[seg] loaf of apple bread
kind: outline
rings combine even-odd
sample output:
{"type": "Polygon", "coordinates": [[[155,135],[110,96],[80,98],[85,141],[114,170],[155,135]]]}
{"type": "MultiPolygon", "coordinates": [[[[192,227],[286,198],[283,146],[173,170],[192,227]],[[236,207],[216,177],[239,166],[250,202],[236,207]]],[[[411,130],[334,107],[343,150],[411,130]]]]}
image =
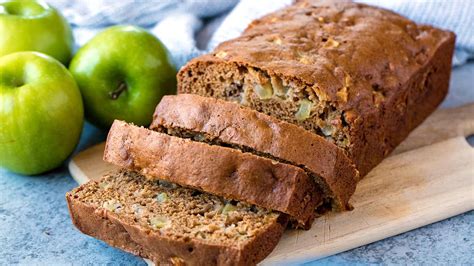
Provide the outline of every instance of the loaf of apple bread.
{"type": "Polygon", "coordinates": [[[353,161],[362,176],[366,174],[394,149],[402,140],[436,108],[446,95],[448,89],[455,34],[426,25],[419,25],[391,11],[356,3],[332,3],[306,0],[302,1],[253,21],[240,37],[220,44],[212,53],[196,58],[183,67],[178,74],[178,93],[192,93],[232,101],[285,121],[295,124],[321,136],[343,149],[353,161]]]}

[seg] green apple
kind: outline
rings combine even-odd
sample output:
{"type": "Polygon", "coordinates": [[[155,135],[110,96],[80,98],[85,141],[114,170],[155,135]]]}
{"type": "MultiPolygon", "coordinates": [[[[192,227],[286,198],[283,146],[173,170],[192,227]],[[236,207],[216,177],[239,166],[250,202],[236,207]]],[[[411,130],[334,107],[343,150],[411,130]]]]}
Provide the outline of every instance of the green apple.
{"type": "Polygon", "coordinates": [[[82,130],[83,120],[83,107],[80,92],[72,76],[62,64],[53,58],[36,52],[19,52],[0,57],[0,166],[21,174],[38,174],[58,167],[71,153],[77,144],[82,130]]]}
{"type": "Polygon", "coordinates": [[[153,111],[163,95],[175,93],[176,87],[176,71],[170,62],[167,50],[159,40],[151,34],[140,28],[132,26],[115,26],[107,29],[97,35],[78,51],[71,62],[70,70],[77,82],[83,96],[86,118],[94,124],[102,128],[108,128],[116,118],[122,120],[145,126],[151,123],[153,111]]]}
{"type": "Polygon", "coordinates": [[[67,64],[70,60],[72,55],[73,37],[69,25],[57,10],[44,3],[33,1],[19,1],[8,1],[0,4],[0,56],[20,51],[37,51],[52,56],[64,64],[67,64]]]}

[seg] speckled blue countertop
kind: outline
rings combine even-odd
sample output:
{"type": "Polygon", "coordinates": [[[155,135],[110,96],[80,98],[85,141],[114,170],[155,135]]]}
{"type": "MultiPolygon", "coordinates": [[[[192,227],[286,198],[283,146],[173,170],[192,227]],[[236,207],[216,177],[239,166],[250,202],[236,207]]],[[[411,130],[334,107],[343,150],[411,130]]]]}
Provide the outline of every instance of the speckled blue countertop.
{"type": "MultiPolygon", "coordinates": [[[[31,177],[16,175],[0,168],[0,265],[21,264],[35,265],[98,264],[145,265],[144,261],[139,258],[108,246],[102,242],[82,234],[74,228],[69,217],[64,195],[77,185],[68,172],[67,167],[65,166],[43,175],[31,177]]],[[[415,264],[474,265],[474,211],[467,213],[430,225],[393,237],[310,263],[304,265],[329,264],[415,264]]],[[[474,101],[474,63],[453,70],[451,92],[442,107],[450,107],[474,101]]],[[[105,134],[86,123],[77,152],[105,139],[105,134]]]]}

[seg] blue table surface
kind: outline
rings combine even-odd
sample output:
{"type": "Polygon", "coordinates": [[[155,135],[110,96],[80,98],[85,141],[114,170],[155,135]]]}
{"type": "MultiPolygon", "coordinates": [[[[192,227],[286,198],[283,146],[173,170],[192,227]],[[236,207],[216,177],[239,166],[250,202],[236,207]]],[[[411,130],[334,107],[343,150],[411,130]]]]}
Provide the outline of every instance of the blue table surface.
{"type": "MultiPolygon", "coordinates": [[[[64,165],[58,169],[40,176],[19,176],[0,168],[0,265],[21,264],[47,265],[92,264],[112,264],[145,265],[144,261],[139,258],[108,246],[102,242],[82,234],[74,228],[70,220],[64,196],[66,192],[77,186],[64,165]]],[[[474,211],[466,213],[396,236],[326,258],[308,263],[308,265],[327,264],[449,264],[474,264],[474,258],[474,211]]],[[[474,63],[454,69],[451,85],[451,92],[442,106],[449,107],[474,101],[474,63]]],[[[77,152],[103,140],[106,134],[86,123],[77,152]]]]}

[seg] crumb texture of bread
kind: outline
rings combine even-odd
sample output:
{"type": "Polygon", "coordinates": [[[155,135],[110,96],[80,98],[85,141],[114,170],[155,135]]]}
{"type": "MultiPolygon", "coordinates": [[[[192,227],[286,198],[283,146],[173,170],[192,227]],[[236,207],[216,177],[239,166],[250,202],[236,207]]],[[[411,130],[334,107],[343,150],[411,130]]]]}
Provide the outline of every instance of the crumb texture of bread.
{"type": "Polygon", "coordinates": [[[212,53],[194,59],[181,69],[178,75],[178,93],[192,93],[232,101],[264,113],[300,126],[321,136],[341,147],[355,163],[362,177],[385,157],[422,121],[438,106],[447,93],[455,37],[453,33],[424,25],[419,25],[399,15],[387,10],[356,3],[317,3],[320,1],[300,1],[288,7],[253,21],[240,37],[220,44],[212,53]]]}
{"type": "Polygon", "coordinates": [[[188,265],[255,265],[271,252],[276,245],[286,225],[286,215],[239,202],[235,202],[163,181],[149,180],[139,174],[125,170],[120,170],[104,176],[99,182],[92,181],[69,192],[66,196],[72,220],[76,227],[83,232],[124,250],[160,263],[177,265],[184,262],[188,265]]]}
{"type": "Polygon", "coordinates": [[[181,138],[139,127],[120,121],[115,121],[109,132],[104,153],[104,160],[118,166],[139,172],[149,179],[160,179],[186,186],[227,198],[242,201],[272,210],[280,211],[289,215],[303,228],[309,229],[315,217],[315,210],[322,202],[322,195],[315,183],[301,168],[230,148],[181,138]]]}
{"type": "Polygon", "coordinates": [[[339,147],[319,136],[293,124],[282,121],[238,104],[218,99],[191,94],[181,94],[173,96],[164,96],[157,107],[150,128],[171,135],[239,149],[261,156],[302,167],[316,182],[323,192],[326,201],[332,201],[333,210],[347,210],[350,196],[354,193],[356,184],[358,180],[358,173],[351,161],[339,147]]]}

